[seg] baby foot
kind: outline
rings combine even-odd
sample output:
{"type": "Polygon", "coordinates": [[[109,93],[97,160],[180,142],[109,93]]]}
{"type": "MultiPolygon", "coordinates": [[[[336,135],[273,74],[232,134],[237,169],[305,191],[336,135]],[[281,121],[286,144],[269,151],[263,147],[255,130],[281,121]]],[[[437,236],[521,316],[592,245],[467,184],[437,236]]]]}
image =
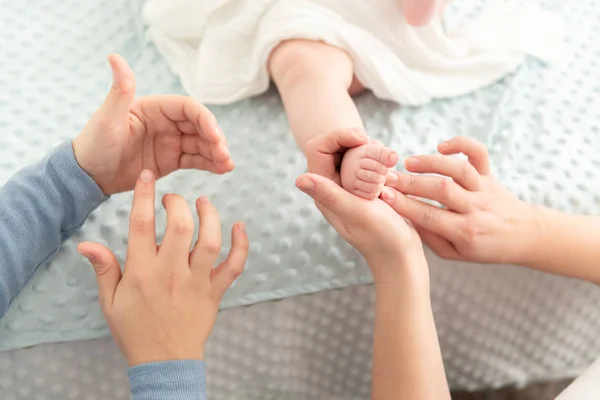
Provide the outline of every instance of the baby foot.
{"type": "Polygon", "coordinates": [[[441,18],[444,11],[445,7],[451,0],[400,0],[400,5],[406,21],[411,25],[416,27],[426,25],[437,15],[441,18]]]}
{"type": "Polygon", "coordinates": [[[360,197],[370,200],[378,198],[385,184],[388,168],[394,166],[398,162],[399,158],[395,151],[380,144],[370,143],[348,150],[344,155],[341,165],[340,175],[342,188],[360,197]]]}

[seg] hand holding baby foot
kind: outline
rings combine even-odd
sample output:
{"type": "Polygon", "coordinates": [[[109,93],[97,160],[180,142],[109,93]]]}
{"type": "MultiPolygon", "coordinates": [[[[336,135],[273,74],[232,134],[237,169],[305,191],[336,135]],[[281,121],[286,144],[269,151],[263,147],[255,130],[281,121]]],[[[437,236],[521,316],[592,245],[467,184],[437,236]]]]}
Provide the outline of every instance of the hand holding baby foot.
{"type": "Polygon", "coordinates": [[[352,193],[367,200],[371,200],[379,197],[385,184],[388,168],[395,166],[399,158],[396,152],[378,143],[369,143],[349,150],[344,155],[341,165],[341,184],[343,188],[352,193]]]}
{"type": "Polygon", "coordinates": [[[226,142],[213,114],[203,106],[191,98],[183,96],[168,95],[150,96],[135,98],[135,80],[133,72],[125,60],[117,55],[111,55],[109,59],[113,72],[113,84],[105,101],[81,132],[73,141],[73,147],[76,159],[82,168],[91,176],[106,195],[110,195],[132,189],[141,171],[145,169],[151,170],[158,179],[180,169],[197,169],[220,173],[230,172],[234,167],[227,148],[226,142]]]}

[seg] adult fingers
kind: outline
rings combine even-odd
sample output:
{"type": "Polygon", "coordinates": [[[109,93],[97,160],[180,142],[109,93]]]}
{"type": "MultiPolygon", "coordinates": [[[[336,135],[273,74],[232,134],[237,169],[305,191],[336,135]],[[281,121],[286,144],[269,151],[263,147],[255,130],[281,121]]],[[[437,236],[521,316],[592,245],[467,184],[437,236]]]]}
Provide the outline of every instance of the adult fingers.
{"type": "Polygon", "coordinates": [[[84,242],[79,245],[77,249],[79,253],[89,260],[95,272],[98,288],[98,294],[100,306],[103,310],[107,310],[112,306],[117,286],[122,276],[120,266],[114,254],[106,247],[100,244],[89,242],[84,242]]]}
{"type": "Polygon", "coordinates": [[[193,98],[187,96],[173,95],[159,95],[157,96],[149,96],[147,101],[153,101],[159,104],[160,110],[165,117],[175,123],[179,123],[188,121],[194,126],[195,130],[203,139],[214,142],[218,142],[225,139],[215,117],[207,108],[193,98]]]}
{"type": "Polygon", "coordinates": [[[130,222],[128,244],[128,257],[135,257],[148,254],[156,254],[155,212],[154,206],[155,194],[155,183],[154,174],[148,170],[143,170],[141,173],[134,189],[133,202],[130,217],[130,222]]]}
{"type": "Polygon", "coordinates": [[[168,259],[176,264],[183,264],[187,265],[189,258],[190,250],[193,238],[194,228],[194,221],[187,203],[184,198],[178,195],[169,194],[163,197],[163,205],[166,211],[167,217],[167,224],[164,238],[159,250],[159,255],[165,255],[168,259]]]}
{"type": "Polygon", "coordinates": [[[424,244],[428,247],[438,256],[444,259],[449,260],[459,260],[460,256],[453,244],[441,236],[433,232],[423,228],[417,226],[416,229],[422,240],[424,244]]]}
{"type": "Polygon", "coordinates": [[[211,271],[211,278],[212,286],[216,291],[219,299],[243,271],[246,263],[249,249],[249,243],[244,223],[239,222],[232,228],[231,237],[232,246],[229,253],[227,259],[216,268],[211,271]]]}
{"type": "Polygon", "coordinates": [[[202,156],[206,158],[211,158],[212,156],[210,146],[210,142],[202,138],[196,134],[185,134],[181,136],[180,144],[182,153],[191,154],[197,154],[202,156]]]}
{"type": "Polygon", "coordinates": [[[354,217],[357,207],[356,203],[357,197],[351,194],[329,179],[319,175],[308,173],[310,174],[304,174],[297,178],[296,185],[301,191],[312,197],[315,202],[320,208],[328,211],[336,215],[342,219],[354,217]]]}
{"type": "Polygon", "coordinates": [[[336,165],[335,161],[336,155],[346,149],[356,147],[368,143],[368,138],[362,129],[344,129],[317,136],[307,142],[305,150],[309,172],[323,176],[329,179],[336,179],[336,165]]]}
{"type": "Polygon", "coordinates": [[[452,212],[409,197],[389,187],[385,187],[381,195],[382,200],[386,202],[400,215],[412,221],[415,226],[419,226],[433,232],[450,241],[456,238],[457,234],[460,230],[461,221],[460,216],[452,212]]]}
{"type": "Polygon", "coordinates": [[[388,177],[387,186],[395,189],[405,195],[409,195],[423,198],[439,202],[448,208],[461,213],[469,212],[468,192],[466,191],[452,180],[447,178],[441,177],[398,173],[394,172],[396,178],[392,180],[388,177]]]}
{"type": "Polygon", "coordinates": [[[438,151],[443,154],[446,155],[461,153],[466,155],[469,161],[481,175],[488,175],[490,172],[490,167],[489,154],[486,146],[481,142],[473,138],[458,136],[438,145],[438,151]]]}
{"type": "Polygon", "coordinates": [[[199,220],[199,225],[198,240],[192,251],[190,258],[190,268],[195,271],[208,274],[213,267],[220,253],[222,241],[220,219],[216,209],[209,201],[207,197],[201,197],[195,202],[199,220]]]}
{"type": "Polygon", "coordinates": [[[481,177],[479,173],[472,164],[466,161],[458,158],[441,155],[421,155],[407,158],[405,164],[408,171],[416,173],[434,173],[449,177],[464,188],[471,191],[477,191],[481,186],[481,177]]]}
{"type": "Polygon", "coordinates": [[[221,164],[217,164],[211,159],[203,156],[199,154],[189,154],[185,153],[180,155],[179,164],[179,169],[193,169],[211,172],[217,174],[223,174],[232,170],[233,170],[234,166],[233,162],[229,163],[226,165],[221,164]]]}

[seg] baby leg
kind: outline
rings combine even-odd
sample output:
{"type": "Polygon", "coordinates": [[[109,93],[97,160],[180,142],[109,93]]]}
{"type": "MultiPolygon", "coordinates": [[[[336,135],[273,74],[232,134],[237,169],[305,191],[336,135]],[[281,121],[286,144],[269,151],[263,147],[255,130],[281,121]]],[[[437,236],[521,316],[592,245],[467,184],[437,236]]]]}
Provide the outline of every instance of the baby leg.
{"type": "MultiPolygon", "coordinates": [[[[278,88],[284,104],[292,132],[299,147],[304,153],[306,144],[313,136],[345,128],[363,128],[362,120],[349,92],[356,93],[362,90],[360,83],[354,79],[354,70],[352,60],[347,53],[336,47],[318,41],[300,40],[290,40],[281,43],[270,55],[269,68],[271,76],[278,88]]],[[[347,190],[362,197],[373,198],[378,196],[383,186],[377,186],[378,181],[384,182],[389,162],[381,162],[383,158],[389,157],[391,150],[382,151],[383,146],[376,144],[368,144],[347,152],[342,163],[342,186],[347,190]],[[359,173],[367,179],[359,178],[359,173]]]]}

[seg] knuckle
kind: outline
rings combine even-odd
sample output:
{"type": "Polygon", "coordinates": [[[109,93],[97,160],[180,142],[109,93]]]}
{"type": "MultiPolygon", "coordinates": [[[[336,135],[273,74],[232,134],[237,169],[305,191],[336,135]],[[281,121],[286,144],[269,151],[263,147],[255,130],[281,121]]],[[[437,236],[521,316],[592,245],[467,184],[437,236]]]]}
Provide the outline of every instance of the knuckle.
{"type": "Polygon", "coordinates": [[[201,245],[203,252],[212,255],[216,255],[220,254],[221,244],[219,240],[210,239],[212,240],[204,240],[201,245]]]}
{"type": "Polygon", "coordinates": [[[153,223],[152,218],[146,216],[138,215],[132,215],[130,225],[131,225],[131,229],[134,234],[141,235],[149,233],[153,227],[153,223]]]}
{"type": "Polygon", "coordinates": [[[436,210],[432,207],[426,207],[423,212],[422,217],[422,221],[423,225],[427,226],[431,226],[435,223],[437,219],[437,215],[436,210]]]}
{"type": "Polygon", "coordinates": [[[414,176],[412,175],[404,175],[403,180],[403,186],[406,192],[412,192],[415,186],[416,180],[414,176]]]}
{"type": "Polygon", "coordinates": [[[178,219],[172,222],[171,224],[171,228],[174,234],[179,235],[189,235],[193,234],[194,228],[194,226],[193,221],[185,219],[181,218],[183,219],[178,219]]]}
{"type": "Polygon", "coordinates": [[[447,201],[451,199],[451,192],[450,181],[447,179],[442,179],[439,185],[439,196],[442,203],[447,201]]]}
{"type": "Polygon", "coordinates": [[[466,162],[463,162],[461,167],[460,174],[461,178],[465,181],[469,181],[475,178],[475,172],[471,164],[465,161],[466,162]]]}
{"type": "Polygon", "coordinates": [[[330,207],[334,205],[336,201],[336,197],[331,193],[327,193],[327,194],[323,196],[321,200],[319,202],[325,206],[326,207],[330,207]]]}
{"type": "Polygon", "coordinates": [[[478,233],[476,226],[473,222],[474,221],[467,221],[463,226],[461,230],[460,229],[460,234],[462,241],[466,244],[473,244],[477,237],[478,233]]]}

